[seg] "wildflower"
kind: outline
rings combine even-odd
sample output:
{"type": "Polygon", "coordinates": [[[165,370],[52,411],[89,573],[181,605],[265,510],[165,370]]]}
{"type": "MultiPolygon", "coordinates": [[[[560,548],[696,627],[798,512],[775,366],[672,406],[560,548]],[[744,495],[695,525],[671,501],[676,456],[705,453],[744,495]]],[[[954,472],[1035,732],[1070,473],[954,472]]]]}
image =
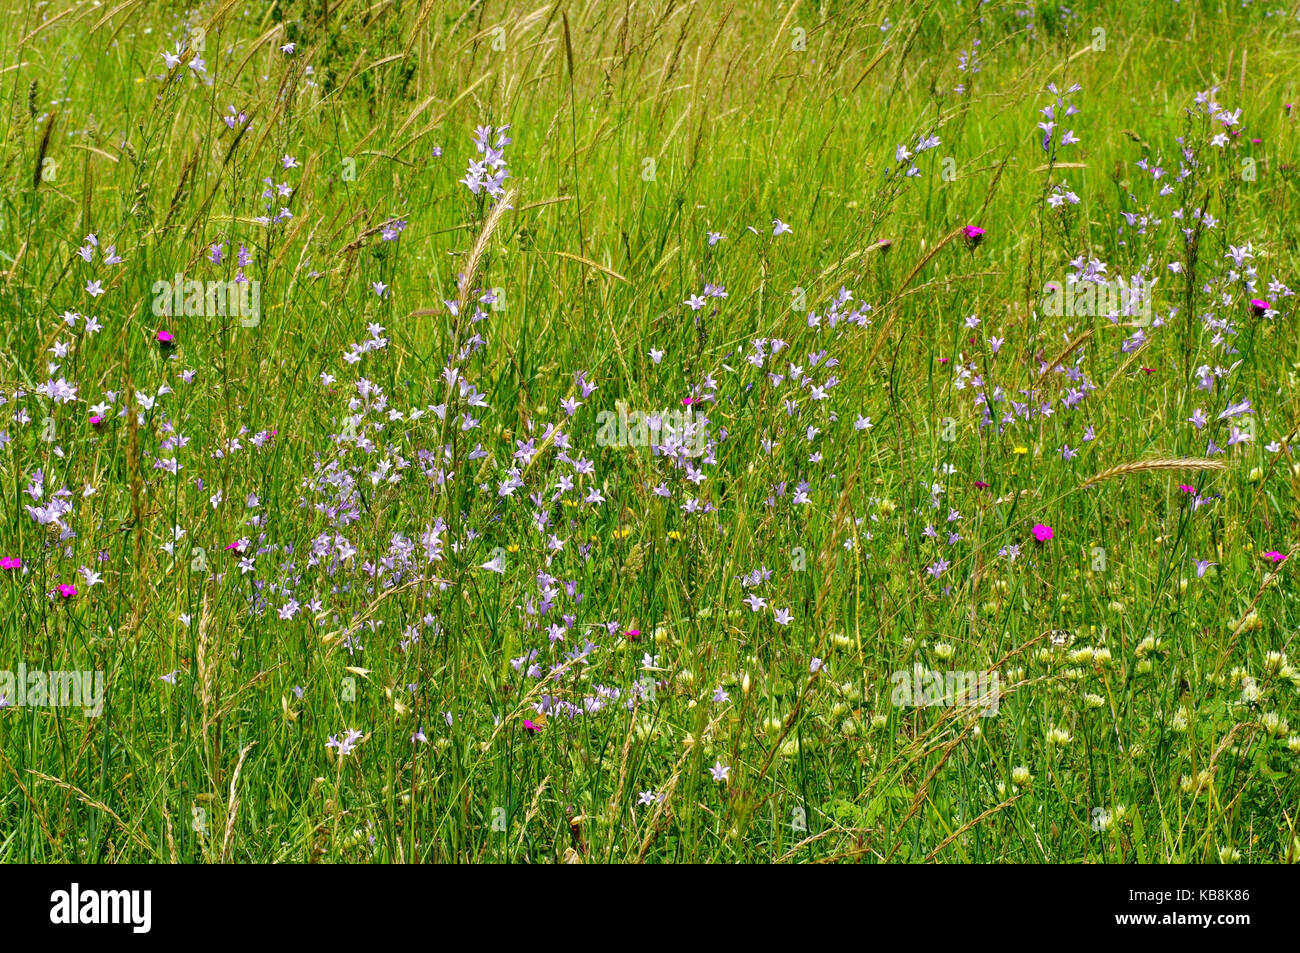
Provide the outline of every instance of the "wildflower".
{"type": "Polygon", "coordinates": [[[1047,524],[1035,524],[1032,530],[1032,534],[1038,542],[1044,543],[1052,539],[1054,535],[1053,529],[1047,524]]]}
{"type": "Polygon", "coordinates": [[[1046,738],[1049,746],[1055,747],[1068,745],[1073,737],[1065,730],[1058,728],[1053,728],[1048,731],[1046,738]]]}
{"type": "Polygon", "coordinates": [[[57,590],[62,598],[69,599],[77,595],[78,591],[75,587],[69,584],[58,584],[57,590]]]}
{"type": "Polygon", "coordinates": [[[1265,316],[1267,312],[1272,311],[1272,304],[1266,300],[1260,299],[1251,299],[1250,304],[1256,317],[1265,316]]]}
{"type": "Polygon", "coordinates": [[[525,730],[531,733],[538,733],[542,731],[542,726],[536,724],[530,720],[526,719],[524,721],[524,726],[525,730]]]}
{"type": "Polygon", "coordinates": [[[1276,564],[1283,561],[1288,557],[1275,550],[1271,550],[1262,554],[1263,558],[1273,560],[1276,564]]]}
{"type": "Polygon", "coordinates": [[[168,350],[174,347],[175,341],[174,335],[170,332],[165,330],[160,330],[157,334],[156,339],[160,348],[164,350],[168,350]]]}
{"type": "Polygon", "coordinates": [[[986,233],[985,229],[981,227],[972,225],[964,226],[963,232],[963,236],[968,245],[972,249],[979,246],[982,242],[986,233]]]}
{"type": "Polygon", "coordinates": [[[349,729],[341,741],[336,735],[330,735],[325,746],[337,749],[339,754],[340,758],[351,753],[362,736],[362,732],[353,729],[349,729]]]}
{"type": "Polygon", "coordinates": [[[722,764],[720,760],[716,760],[714,765],[710,770],[713,780],[720,783],[728,780],[730,767],[722,764]]]}

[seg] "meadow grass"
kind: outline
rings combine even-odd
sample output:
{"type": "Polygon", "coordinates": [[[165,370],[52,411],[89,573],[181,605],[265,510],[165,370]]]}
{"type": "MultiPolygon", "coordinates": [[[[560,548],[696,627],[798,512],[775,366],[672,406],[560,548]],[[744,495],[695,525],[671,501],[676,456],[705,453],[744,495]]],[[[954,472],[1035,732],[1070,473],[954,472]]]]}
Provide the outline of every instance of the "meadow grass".
{"type": "Polygon", "coordinates": [[[1293,862],[1300,857],[1300,672],[1290,660],[1296,631],[1297,321],[1297,8],[1280,3],[1078,3],[447,2],[53,2],[5,5],[0,199],[0,482],[0,860],[11,862],[1293,862]],[[1151,289],[1149,314],[1044,307],[1052,282],[1069,290],[1136,277],[1151,289]],[[102,672],[102,712],[45,703],[12,673],[102,672]],[[954,699],[954,673],[994,689],[954,699]]]}

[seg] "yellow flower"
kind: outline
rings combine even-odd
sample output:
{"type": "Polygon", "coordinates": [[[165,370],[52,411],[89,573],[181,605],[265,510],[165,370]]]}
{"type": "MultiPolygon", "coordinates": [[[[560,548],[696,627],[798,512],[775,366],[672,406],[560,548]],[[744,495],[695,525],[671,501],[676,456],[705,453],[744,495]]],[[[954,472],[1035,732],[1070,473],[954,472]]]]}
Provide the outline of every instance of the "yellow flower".
{"type": "Polygon", "coordinates": [[[1028,448],[1022,445],[1021,446],[1017,446],[1013,449],[1013,453],[1019,455],[1023,455],[1028,453],[1028,448]]]}

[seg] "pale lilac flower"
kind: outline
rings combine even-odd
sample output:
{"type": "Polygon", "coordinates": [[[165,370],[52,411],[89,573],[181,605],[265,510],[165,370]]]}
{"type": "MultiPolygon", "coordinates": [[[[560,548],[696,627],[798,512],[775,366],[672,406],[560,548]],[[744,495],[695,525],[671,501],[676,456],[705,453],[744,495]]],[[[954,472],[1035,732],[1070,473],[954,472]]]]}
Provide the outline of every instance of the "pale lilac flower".
{"type": "Polygon", "coordinates": [[[336,735],[330,735],[325,746],[337,749],[340,757],[350,754],[355,748],[363,733],[353,729],[349,729],[341,741],[336,735]]]}

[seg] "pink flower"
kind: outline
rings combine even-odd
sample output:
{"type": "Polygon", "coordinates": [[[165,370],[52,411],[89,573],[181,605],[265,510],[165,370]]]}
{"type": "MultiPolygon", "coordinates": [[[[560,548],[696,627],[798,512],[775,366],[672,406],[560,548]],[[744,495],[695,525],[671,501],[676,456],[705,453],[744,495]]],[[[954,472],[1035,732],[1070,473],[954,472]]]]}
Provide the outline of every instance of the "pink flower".
{"type": "Polygon", "coordinates": [[[530,720],[525,719],[524,723],[524,727],[528,732],[537,733],[542,731],[542,726],[535,724],[530,720]]]}
{"type": "Polygon", "coordinates": [[[1288,557],[1275,550],[1270,550],[1270,551],[1263,553],[1263,557],[1271,560],[1277,563],[1283,561],[1288,557]]]}
{"type": "Polygon", "coordinates": [[[964,226],[963,235],[969,246],[973,248],[979,245],[982,241],[986,233],[985,229],[981,227],[972,225],[964,226]]]}
{"type": "Polygon", "coordinates": [[[18,557],[0,557],[0,569],[11,570],[22,568],[22,560],[18,557]]]}
{"type": "Polygon", "coordinates": [[[164,330],[160,330],[157,334],[157,341],[160,347],[166,349],[174,346],[175,341],[174,336],[171,332],[164,330]]]}
{"type": "Polygon", "coordinates": [[[65,599],[69,599],[77,595],[77,590],[74,586],[67,584],[61,584],[57,586],[58,593],[65,599]]]}
{"type": "Polygon", "coordinates": [[[1265,312],[1272,309],[1271,303],[1266,300],[1260,299],[1251,299],[1250,304],[1256,316],[1263,316],[1265,312]]]}
{"type": "Polygon", "coordinates": [[[982,480],[978,480],[973,483],[974,487],[978,489],[986,489],[990,487],[990,484],[982,480]]]}
{"type": "Polygon", "coordinates": [[[1053,529],[1048,525],[1039,523],[1032,528],[1032,533],[1036,540],[1041,543],[1045,543],[1054,537],[1053,529]]]}
{"type": "Polygon", "coordinates": [[[689,406],[694,403],[694,398],[687,397],[682,400],[683,405],[689,406]]]}
{"type": "Polygon", "coordinates": [[[1184,492],[1189,494],[1196,495],[1196,491],[1195,488],[1188,485],[1180,485],[1179,489],[1184,492]]]}

